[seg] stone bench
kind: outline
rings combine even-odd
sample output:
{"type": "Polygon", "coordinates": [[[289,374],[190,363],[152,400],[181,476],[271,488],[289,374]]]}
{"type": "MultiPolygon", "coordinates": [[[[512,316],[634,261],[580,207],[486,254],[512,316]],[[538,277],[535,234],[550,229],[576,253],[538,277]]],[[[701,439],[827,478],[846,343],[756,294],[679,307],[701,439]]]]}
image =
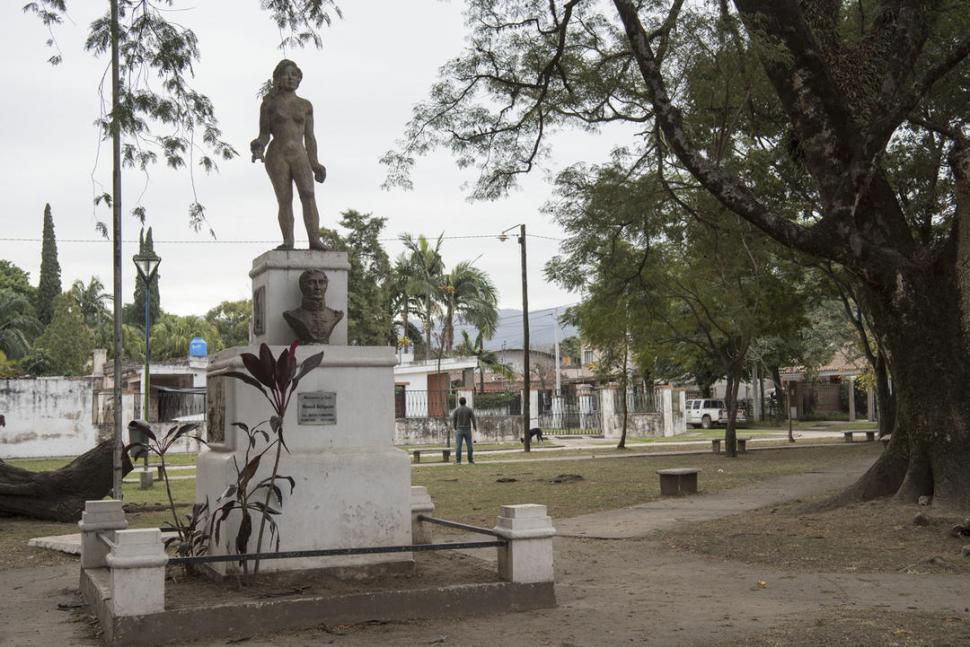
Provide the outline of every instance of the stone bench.
{"type": "MultiPolygon", "coordinates": [[[[422,450],[414,450],[410,453],[412,453],[414,463],[420,463],[421,461],[422,450]]],[[[442,462],[450,462],[451,449],[442,449],[442,462]]]]}
{"type": "Polygon", "coordinates": [[[853,443],[853,433],[865,433],[867,442],[874,442],[876,439],[876,431],[855,432],[851,431],[843,432],[844,441],[848,443],[853,443]]]}
{"type": "MultiPolygon", "coordinates": [[[[746,453],[746,446],[747,438],[737,438],[736,440],[738,453],[746,453]]],[[[718,438],[719,439],[712,439],[712,450],[714,454],[721,454],[721,446],[722,440],[718,438]]]]}
{"type": "Polygon", "coordinates": [[[697,493],[698,474],[701,470],[697,468],[670,468],[666,469],[657,470],[660,480],[660,486],[661,496],[669,496],[693,494],[697,493]]]}

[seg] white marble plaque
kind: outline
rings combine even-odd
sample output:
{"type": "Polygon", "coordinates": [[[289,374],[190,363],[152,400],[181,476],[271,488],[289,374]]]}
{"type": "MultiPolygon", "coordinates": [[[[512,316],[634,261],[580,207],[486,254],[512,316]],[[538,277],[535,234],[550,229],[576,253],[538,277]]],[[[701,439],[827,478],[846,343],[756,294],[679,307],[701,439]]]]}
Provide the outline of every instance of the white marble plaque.
{"type": "Polygon", "coordinates": [[[336,392],[311,392],[298,394],[298,425],[336,425],[336,392]]]}

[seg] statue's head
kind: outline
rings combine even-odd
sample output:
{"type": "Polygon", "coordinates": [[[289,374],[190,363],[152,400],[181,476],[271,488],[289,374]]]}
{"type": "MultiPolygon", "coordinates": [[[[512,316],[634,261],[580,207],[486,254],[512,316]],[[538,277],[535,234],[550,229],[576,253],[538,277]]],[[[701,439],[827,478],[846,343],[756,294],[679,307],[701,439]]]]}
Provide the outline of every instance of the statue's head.
{"type": "Polygon", "coordinates": [[[282,59],[274,69],[272,77],[274,90],[278,92],[282,89],[282,82],[284,74],[289,70],[292,69],[297,77],[297,86],[301,80],[303,75],[302,71],[296,63],[289,59],[282,59]]]}
{"type": "Polygon", "coordinates": [[[320,270],[311,269],[303,272],[300,277],[299,282],[299,286],[304,299],[322,303],[324,300],[329,281],[325,273],[320,270]]]}

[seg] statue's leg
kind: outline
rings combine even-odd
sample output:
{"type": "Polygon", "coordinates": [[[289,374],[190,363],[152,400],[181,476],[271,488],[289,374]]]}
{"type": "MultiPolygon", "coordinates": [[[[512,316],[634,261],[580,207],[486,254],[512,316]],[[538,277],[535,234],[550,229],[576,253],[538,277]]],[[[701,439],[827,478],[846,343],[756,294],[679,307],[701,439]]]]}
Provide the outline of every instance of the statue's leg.
{"type": "Polygon", "coordinates": [[[277,249],[292,249],[294,245],[294,216],[292,207],[293,193],[292,184],[293,180],[287,160],[279,155],[267,154],[265,160],[265,167],[272,183],[278,203],[278,219],[284,243],[277,249]]]}
{"type": "Polygon", "coordinates": [[[294,165],[293,172],[294,178],[303,209],[303,219],[306,227],[310,249],[326,250],[320,238],[319,215],[315,200],[315,193],[313,173],[308,160],[301,160],[300,164],[294,165]]]}

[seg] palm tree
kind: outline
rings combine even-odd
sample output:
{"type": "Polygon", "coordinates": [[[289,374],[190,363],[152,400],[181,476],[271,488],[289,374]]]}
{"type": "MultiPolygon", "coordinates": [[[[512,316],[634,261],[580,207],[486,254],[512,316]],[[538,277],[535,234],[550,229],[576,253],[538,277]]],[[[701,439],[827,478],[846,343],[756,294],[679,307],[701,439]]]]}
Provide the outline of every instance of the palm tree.
{"type": "Polygon", "coordinates": [[[488,368],[492,371],[500,374],[507,378],[511,378],[514,374],[511,368],[501,363],[495,353],[484,349],[483,333],[479,331],[474,341],[472,341],[467,331],[461,330],[462,341],[455,349],[458,354],[465,356],[476,357],[478,363],[479,379],[479,392],[484,393],[484,382],[483,367],[488,368]]]}
{"type": "Polygon", "coordinates": [[[391,328],[388,332],[390,342],[395,346],[399,347],[404,343],[406,351],[407,342],[420,338],[420,333],[410,320],[410,314],[415,301],[414,296],[411,292],[412,272],[410,255],[403,251],[395,260],[390,274],[388,286],[388,305],[391,315],[391,328]],[[397,320],[399,314],[401,320],[397,320]]]}
{"type": "Polygon", "coordinates": [[[105,292],[103,284],[98,277],[92,276],[86,285],[80,279],[74,282],[68,292],[69,297],[75,302],[87,326],[91,329],[95,336],[96,347],[105,347],[110,344],[110,340],[113,333],[106,324],[110,318],[110,312],[106,304],[111,301],[111,295],[105,292]]]}
{"type": "Polygon", "coordinates": [[[438,289],[444,312],[442,326],[442,346],[445,351],[451,351],[454,345],[454,325],[456,320],[473,325],[487,340],[495,333],[498,318],[496,289],[489,276],[483,271],[473,266],[471,261],[461,261],[451,271],[443,276],[438,289]]]}
{"type": "Polygon", "coordinates": [[[29,300],[24,296],[8,289],[0,289],[0,349],[9,359],[17,359],[23,357],[30,349],[29,337],[40,333],[42,327],[39,321],[33,314],[33,307],[29,300]]]}
{"type": "Polygon", "coordinates": [[[423,324],[426,340],[423,359],[429,359],[431,347],[432,325],[439,295],[439,288],[444,270],[444,265],[440,252],[443,240],[443,234],[439,236],[433,247],[422,234],[416,239],[405,232],[400,239],[408,252],[408,266],[410,277],[406,287],[410,294],[419,299],[422,309],[423,324]]]}

